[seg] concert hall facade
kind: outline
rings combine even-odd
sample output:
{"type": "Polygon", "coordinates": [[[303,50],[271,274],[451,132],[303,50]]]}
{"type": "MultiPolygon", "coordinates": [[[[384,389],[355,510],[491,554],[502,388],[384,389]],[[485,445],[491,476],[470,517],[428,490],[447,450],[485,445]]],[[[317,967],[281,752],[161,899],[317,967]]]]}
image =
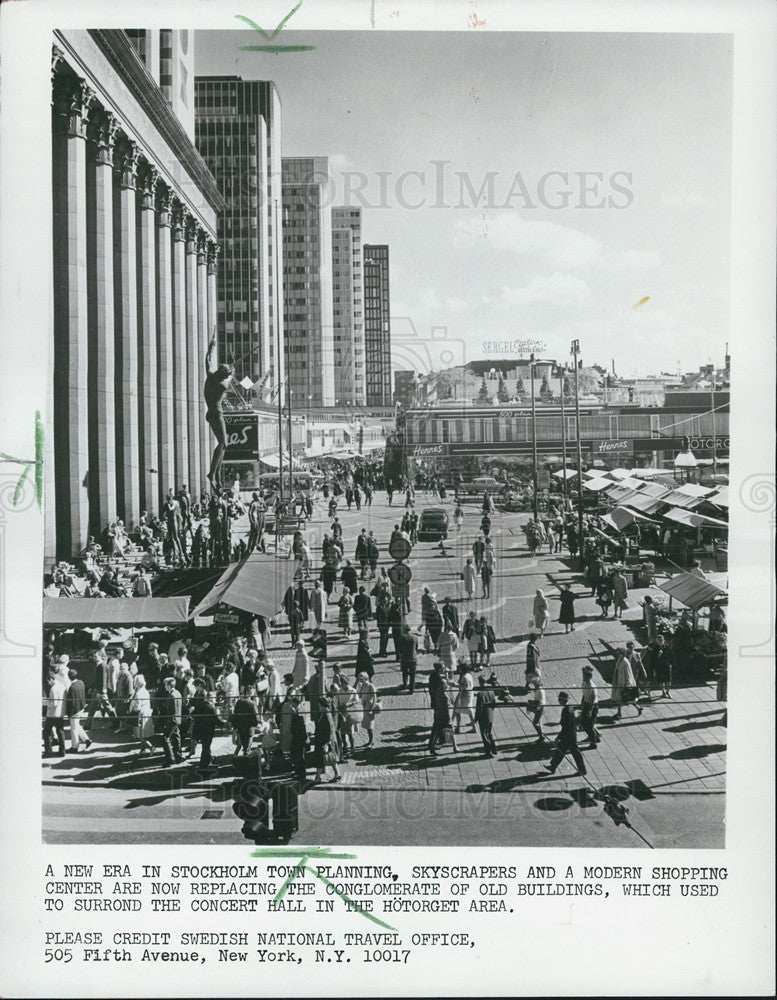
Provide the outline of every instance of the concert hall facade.
{"type": "Polygon", "coordinates": [[[202,399],[206,349],[217,323],[218,214],[225,202],[194,143],[192,33],[172,31],[64,30],[54,32],[52,55],[52,184],[53,302],[45,457],[46,563],[73,556],[110,522],[120,517],[130,530],[144,510],[158,512],[168,489],[186,484],[195,497],[203,489],[214,440],[205,419],[202,399]]]}

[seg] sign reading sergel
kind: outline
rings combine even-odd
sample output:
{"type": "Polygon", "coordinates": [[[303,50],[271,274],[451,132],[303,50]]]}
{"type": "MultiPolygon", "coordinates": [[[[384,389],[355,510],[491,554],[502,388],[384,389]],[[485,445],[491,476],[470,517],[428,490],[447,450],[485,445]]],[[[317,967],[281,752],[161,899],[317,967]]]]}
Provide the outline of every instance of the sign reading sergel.
{"type": "Polygon", "coordinates": [[[617,439],[619,440],[601,440],[592,444],[592,450],[594,454],[627,453],[633,451],[633,442],[630,440],[617,439]]]}
{"type": "Polygon", "coordinates": [[[225,461],[248,460],[258,460],[258,425],[259,415],[255,413],[224,413],[227,436],[227,445],[225,457],[225,461]]]}

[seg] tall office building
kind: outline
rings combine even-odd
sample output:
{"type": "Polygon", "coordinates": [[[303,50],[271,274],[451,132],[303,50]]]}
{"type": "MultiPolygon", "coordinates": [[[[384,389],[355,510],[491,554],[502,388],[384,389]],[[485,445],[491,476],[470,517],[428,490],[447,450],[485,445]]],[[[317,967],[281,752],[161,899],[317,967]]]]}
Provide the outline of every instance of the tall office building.
{"type": "Polygon", "coordinates": [[[219,219],[219,241],[223,252],[218,284],[220,356],[234,355],[238,381],[246,376],[253,381],[271,371],[273,384],[283,378],[283,287],[281,263],[281,103],[275,84],[263,81],[245,81],[235,76],[196,77],[195,86],[195,126],[197,147],[207,163],[227,204],[219,219]],[[274,358],[281,353],[277,372],[274,358]]]}
{"type": "Polygon", "coordinates": [[[361,233],[361,207],[332,207],[333,310],[334,334],[335,402],[361,406],[366,403],[365,359],[363,313],[362,252],[361,233]]]}
{"type": "Polygon", "coordinates": [[[161,90],[190,139],[194,140],[194,33],[190,30],[173,30],[127,29],[126,34],[157,85],[161,90]]]}
{"type": "Polygon", "coordinates": [[[332,284],[332,250],[331,213],[325,202],[329,180],[328,161],[325,157],[284,158],[282,162],[283,186],[283,241],[286,359],[293,410],[300,412],[312,406],[335,406],[335,392],[332,284]]]}
{"type": "Polygon", "coordinates": [[[194,496],[203,490],[214,440],[205,419],[202,396],[208,331],[216,319],[217,215],[224,205],[215,183],[185,128],[127,32],[112,30],[55,30],[52,58],[52,154],[53,324],[49,374],[45,468],[45,551],[47,566],[57,557],[71,558],[85,547],[89,534],[99,535],[109,522],[121,517],[131,531],[143,510],[158,511],[169,488],[187,484],[194,496]]]}
{"type": "Polygon", "coordinates": [[[388,407],[392,406],[390,305],[389,290],[389,249],[387,245],[365,245],[363,250],[364,268],[363,280],[364,288],[364,322],[366,377],[366,406],[388,407]]]}

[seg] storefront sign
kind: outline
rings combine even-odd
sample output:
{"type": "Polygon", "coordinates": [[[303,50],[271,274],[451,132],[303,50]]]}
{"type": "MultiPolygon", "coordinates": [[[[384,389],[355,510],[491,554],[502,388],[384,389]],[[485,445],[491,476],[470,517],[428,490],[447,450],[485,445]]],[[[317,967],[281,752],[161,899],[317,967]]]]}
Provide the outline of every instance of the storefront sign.
{"type": "Polygon", "coordinates": [[[633,450],[633,441],[630,439],[611,439],[592,442],[592,453],[596,456],[600,457],[611,454],[631,453],[633,450]]]}
{"type": "Polygon", "coordinates": [[[225,457],[225,462],[244,460],[258,460],[259,456],[258,439],[258,427],[259,415],[255,413],[225,413],[224,417],[227,434],[227,445],[225,457]]]}
{"type": "Polygon", "coordinates": [[[426,458],[441,457],[448,454],[448,446],[444,444],[435,444],[431,445],[415,445],[413,451],[413,456],[417,458],[426,458]]]}

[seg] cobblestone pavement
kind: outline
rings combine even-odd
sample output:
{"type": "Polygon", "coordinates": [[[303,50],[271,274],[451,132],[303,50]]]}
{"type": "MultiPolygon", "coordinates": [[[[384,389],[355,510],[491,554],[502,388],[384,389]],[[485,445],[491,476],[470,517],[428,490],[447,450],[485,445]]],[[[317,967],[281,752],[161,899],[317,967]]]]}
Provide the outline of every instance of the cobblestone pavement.
{"type": "MultiPolygon", "coordinates": [[[[631,639],[640,644],[644,639],[638,602],[647,591],[631,591],[624,620],[601,620],[589,589],[567,557],[545,554],[530,558],[521,528],[528,515],[495,514],[492,530],[498,560],[490,598],[477,598],[469,605],[463,598],[460,573],[481,519],[477,506],[467,505],[463,535],[447,540],[444,553],[436,543],[418,543],[408,561],[413,573],[410,624],[418,628],[420,595],[425,584],[440,598],[449,595],[456,600],[461,620],[470,608],[489,617],[498,638],[492,664],[500,683],[510,692],[510,703],[496,707],[494,731],[499,753],[495,759],[485,758],[479,734],[467,732],[458,736],[458,753],[444,746],[435,759],[425,751],[432,719],[425,683],[433,661],[432,654],[421,654],[416,689],[412,695],[399,690],[400,676],[393,654],[374,661],[384,711],[377,716],[374,745],[365,748],[366,736],[360,730],[354,757],[342,765],[343,781],[331,790],[423,790],[543,794],[571,787],[593,791],[613,785],[622,786],[636,798],[675,792],[711,793],[724,791],[726,733],[713,682],[687,677],[682,664],[678,665],[671,699],[644,702],[641,717],[632,706],[625,706],[622,721],[613,722],[614,709],[607,706],[612,665],[611,648],[631,639]],[[549,701],[544,720],[548,741],[555,739],[560,711],[555,699],[559,689],[569,690],[573,703],[578,701],[582,665],[591,663],[602,702],[598,726],[604,738],[596,749],[583,751],[588,771],[587,779],[576,777],[574,764],[568,757],[552,777],[542,770],[551,753],[550,742],[539,748],[522,696],[527,632],[535,589],[542,588],[551,602],[551,624],[541,643],[543,681],[549,701]],[[577,629],[566,636],[558,623],[558,586],[569,581],[576,596],[577,629]]],[[[349,557],[360,527],[373,529],[383,551],[392,527],[402,516],[403,507],[389,508],[383,500],[360,512],[340,512],[349,557]]],[[[84,756],[44,764],[44,784],[99,783],[101,771],[94,749],[84,756]]],[[[355,640],[345,640],[336,626],[337,607],[329,608],[329,665],[338,660],[350,674],[355,660],[355,640]]],[[[282,673],[291,668],[291,649],[282,614],[271,641],[271,654],[282,673]]],[[[106,736],[104,775],[111,779],[125,747],[106,736]]],[[[320,507],[308,532],[315,555],[329,520],[320,507]]],[[[214,757],[226,761],[232,750],[231,738],[224,736],[214,740],[214,757]]],[[[129,788],[136,772],[148,773],[150,763],[127,760],[124,774],[129,788]]],[[[416,498],[417,510],[439,503],[422,495],[416,498]]],[[[377,650],[377,633],[371,624],[371,649],[377,650]]],[[[384,550],[381,563],[390,563],[384,550]]]]}

